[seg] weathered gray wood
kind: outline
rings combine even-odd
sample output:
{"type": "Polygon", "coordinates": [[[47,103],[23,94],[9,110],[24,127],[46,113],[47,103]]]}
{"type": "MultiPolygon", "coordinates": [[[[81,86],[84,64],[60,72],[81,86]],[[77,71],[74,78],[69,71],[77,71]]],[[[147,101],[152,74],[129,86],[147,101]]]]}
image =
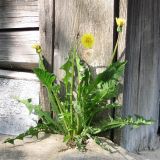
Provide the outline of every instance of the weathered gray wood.
{"type": "Polygon", "coordinates": [[[43,51],[42,52],[47,64],[46,68],[52,72],[53,68],[53,59],[54,41],[54,1],[52,0],[44,1],[46,0],[39,0],[40,12],[39,11],[40,15],[40,40],[43,51]]]}
{"type": "Polygon", "coordinates": [[[82,50],[81,56],[87,63],[94,67],[96,71],[100,70],[105,67],[110,60],[113,46],[113,25],[114,17],[113,19],[114,13],[114,0],[103,0],[99,1],[95,0],[65,0],[61,1],[59,0],[55,2],[55,41],[54,64],[54,71],[57,76],[61,79],[63,74],[60,70],[60,66],[64,63],[64,61],[67,56],[73,42],[78,33],[81,37],[83,33],[92,33],[95,37],[95,41],[96,39],[95,45],[92,50],[82,50]]]}
{"type": "Polygon", "coordinates": [[[39,25],[38,7],[38,0],[0,0],[0,29],[9,28],[19,28],[34,27],[38,27],[39,25]]]}
{"type": "Polygon", "coordinates": [[[32,44],[38,41],[39,33],[38,31],[16,31],[14,32],[0,32],[0,67],[5,68],[19,68],[30,69],[38,65],[38,55],[36,54],[34,49],[32,49],[32,44]]]}
{"type": "Polygon", "coordinates": [[[151,149],[156,148],[157,132],[158,124],[159,102],[159,98],[158,73],[158,61],[160,46],[160,38],[159,31],[160,23],[159,19],[160,15],[160,0],[154,0],[154,2],[149,0],[133,0],[128,2],[128,22],[126,50],[126,54],[128,62],[126,72],[125,81],[124,104],[124,115],[128,115],[139,114],[147,118],[151,118],[155,121],[154,125],[132,130],[129,126],[124,130],[123,135],[123,146],[129,150],[133,151],[134,150],[151,149]]]}
{"type": "MultiPolygon", "coordinates": [[[[124,61],[125,60],[126,48],[126,37],[127,21],[127,12],[128,0],[120,0],[119,3],[119,17],[125,19],[126,22],[121,33],[119,33],[118,49],[117,54],[117,59],[121,61],[124,61]]],[[[117,142],[115,143],[120,144],[123,140],[121,134],[122,136],[121,129],[116,129],[114,133],[115,133],[114,138],[114,142],[117,142]]],[[[123,94],[124,80],[124,76],[122,76],[121,79],[121,85],[122,83],[121,89],[121,93],[119,95],[117,99],[117,102],[123,106],[123,94]]],[[[116,115],[118,116],[122,116],[122,107],[121,109],[117,109],[116,111],[116,115]]]]}
{"type": "Polygon", "coordinates": [[[119,17],[125,19],[125,23],[126,22],[124,26],[123,25],[123,30],[121,34],[120,32],[120,36],[118,44],[118,53],[117,51],[118,57],[117,55],[118,60],[123,60],[125,59],[125,55],[126,51],[125,52],[126,46],[126,37],[127,21],[127,17],[128,19],[127,15],[128,11],[127,12],[128,0],[120,0],[119,3],[119,17]]]}
{"type": "MultiPolygon", "coordinates": [[[[53,64],[54,40],[54,0],[47,0],[49,1],[43,0],[39,0],[40,12],[39,11],[40,15],[40,40],[42,48],[43,55],[45,59],[45,65],[47,69],[51,72],[53,71],[53,64]]],[[[46,90],[42,87],[41,88],[41,103],[45,110],[50,110],[50,105],[48,102],[48,98],[46,90]]]]}
{"type": "Polygon", "coordinates": [[[32,81],[39,81],[36,75],[33,73],[16,71],[4,70],[0,69],[0,78],[15,79],[27,80],[32,81]]]}

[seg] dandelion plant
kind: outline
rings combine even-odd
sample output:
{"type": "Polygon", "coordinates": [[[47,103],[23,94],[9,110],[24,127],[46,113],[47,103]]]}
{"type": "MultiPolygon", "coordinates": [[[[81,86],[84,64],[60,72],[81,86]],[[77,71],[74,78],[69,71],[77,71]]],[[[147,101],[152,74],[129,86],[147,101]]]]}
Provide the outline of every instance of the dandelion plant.
{"type": "MultiPolygon", "coordinates": [[[[61,68],[65,73],[63,78],[60,83],[57,82],[56,75],[53,73],[48,72],[44,65],[41,46],[37,44],[33,46],[36,50],[39,56],[39,67],[33,70],[39,79],[42,84],[46,89],[48,93],[48,99],[50,103],[51,109],[55,114],[53,118],[49,112],[44,111],[40,105],[33,105],[31,100],[18,100],[27,106],[30,112],[34,112],[38,115],[42,122],[35,127],[32,127],[24,133],[20,135],[13,139],[8,139],[4,142],[14,143],[14,139],[22,139],[26,136],[30,135],[34,136],[38,136],[39,132],[53,133],[64,134],[64,140],[67,144],[76,146],[80,149],[84,148],[87,138],[93,138],[103,132],[116,128],[121,128],[127,125],[131,125],[134,127],[138,127],[142,125],[148,125],[153,122],[150,120],[146,120],[140,116],[117,117],[113,118],[109,115],[95,122],[95,118],[97,114],[100,114],[107,110],[114,109],[121,107],[121,105],[111,101],[110,100],[117,97],[119,93],[119,88],[120,84],[119,80],[122,75],[123,74],[126,62],[112,62],[106,67],[104,71],[98,74],[94,77],[87,63],[82,60],[78,52],[78,48],[80,44],[78,42],[78,46],[72,48],[65,63],[63,64],[61,68]],[[61,94],[62,89],[64,93],[61,94]]],[[[81,39],[82,45],[86,48],[92,48],[95,42],[94,36],[91,34],[84,34],[81,39]]],[[[117,29],[118,33],[120,33],[124,24],[124,19],[116,19],[117,25],[117,29]]],[[[113,60],[117,48],[116,44],[111,60],[113,60]]]]}

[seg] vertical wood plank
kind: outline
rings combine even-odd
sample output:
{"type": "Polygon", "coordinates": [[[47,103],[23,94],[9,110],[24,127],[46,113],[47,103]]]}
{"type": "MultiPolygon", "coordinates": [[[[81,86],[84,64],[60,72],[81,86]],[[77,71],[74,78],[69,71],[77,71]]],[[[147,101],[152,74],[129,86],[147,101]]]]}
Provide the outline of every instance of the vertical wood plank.
{"type": "Polygon", "coordinates": [[[129,115],[138,114],[143,116],[149,119],[151,118],[155,120],[154,124],[150,126],[141,127],[140,129],[133,129],[132,131],[130,127],[126,127],[123,132],[123,140],[122,145],[126,148],[131,151],[147,149],[152,149],[156,148],[157,134],[158,124],[159,102],[158,67],[158,61],[160,46],[160,38],[159,31],[160,23],[159,19],[160,15],[160,1],[158,0],[153,1],[147,0],[133,0],[128,2],[128,23],[127,34],[126,53],[126,57],[128,62],[126,70],[124,94],[124,115],[129,115]]]}
{"type": "Polygon", "coordinates": [[[95,45],[92,50],[88,50],[82,51],[82,57],[87,63],[93,67],[96,72],[100,70],[106,66],[110,59],[112,51],[113,45],[113,38],[114,4],[114,0],[103,0],[99,1],[95,0],[65,0],[61,1],[57,0],[55,4],[55,40],[54,71],[60,80],[63,74],[59,68],[63,63],[68,53],[74,39],[77,34],[81,35],[84,33],[92,33],[95,37],[96,41],[95,45]]]}
{"type": "MultiPolygon", "coordinates": [[[[54,17],[54,0],[39,0],[40,14],[39,13],[40,19],[40,40],[42,48],[43,51],[42,51],[45,61],[45,65],[50,72],[54,71],[53,70],[53,63],[54,45],[54,22],[55,24],[54,17]]],[[[48,102],[48,97],[47,92],[41,85],[41,95],[40,97],[41,103],[45,110],[50,110],[50,105],[48,102]]]]}
{"type": "MultiPolygon", "coordinates": [[[[121,34],[120,32],[120,36],[118,44],[117,59],[118,60],[123,61],[125,60],[126,48],[126,38],[127,22],[127,15],[128,9],[127,11],[128,5],[128,0],[119,0],[119,17],[125,19],[126,22],[124,26],[123,25],[123,30],[121,34]]],[[[123,106],[123,100],[124,84],[124,77],[123,75],[120,81],[121,81],[121,92],[119,96],[118,97],[117,102],[123,106]]],[[[114,136],[114,142],[117,142],[115,143],[120,144],[122,140],[122,130],[120,129],[116,129],[115,133],[117,133],[114,136]]],[[[116,112],[116,116],[122,116],[122,109],[117,109],[116,112]]]]}
{"type": "Polygon", "coordinates": [[[125,52],[126,46],[126,37],[127,21],[128,16],[127,18],[127,12],[128,0],[120,0],[119,3],[119,17],[125,19],[126,22],[124,26],[123,27],[123,32],[121,34],[118,45],[118,51],[117,55],[118,53],[118,58],[119,60],[123,60],[125,59],[125,55],[126,51],[125,52]]]}

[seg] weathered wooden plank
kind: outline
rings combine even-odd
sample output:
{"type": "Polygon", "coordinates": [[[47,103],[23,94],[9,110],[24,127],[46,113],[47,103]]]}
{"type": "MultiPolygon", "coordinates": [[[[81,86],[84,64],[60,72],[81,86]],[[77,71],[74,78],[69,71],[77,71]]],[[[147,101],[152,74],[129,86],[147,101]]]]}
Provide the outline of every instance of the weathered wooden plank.
{"type": "Polygon", "coordinates": [[[14,32],[0,32],[0,67],[9,68],[17,67],[22,68],[20,67],[24,68],[27,67],[27,69],[30,69],[38,64],[38,56],[32,48],[31,45],[39,40],[39,32],[37,31],[16,31],[14,32]]]}
{"type": "Polygon", "coordinates": [[[38,0],[1,0],[0,3],[0,29],[9,28],[19,28],[34,27],[38,27],[39,25],[38,7],[38,0]]]}
{"type": "Polygon", "coordinates": [[[124,115],[128,115],[139,114],[147,118],[151,118],[155,120],[154,125],[132,130],[129,126],[124,130],[123,135],[123,146],[129,150],[134,151],[132,150],[152,149],[156,148],[157,134],[158,124],[159,102],[159,98],[158,71],[158,64],[160,45],[160,38],[159,31],[160,23],[159,19],[160,15],[160,1],[158,0],[153,1],[147,0],[133,0],[128,2],[128,23],[127,34],[126,53],[126,57],[128,61],[127,66],[125,77],[124,108],[124,115]]]}
{"type": "MultiPolygon", "coordinates": [[[[119,34],[118,48],[117,55],[117,59],[121,61],[124,61],[125,60],[126,48],[126,35],[127,23],[128,1],[129,0],[120,0],[119,3],[119,17],[125,19],[126,23],[125,24],[123,27],[123,31],[120,33],[119,34]]],[[[123,105],[123,96],[124,80],[124,76],[122,76],[120,81],[121,85],[121,92],[118,97],[117,100],[118,103],[123,105]]],[[[120,129],[116,129],[114,133],[117,133],[114,136],[114,142],[116,142],[118,144],[120,144],[122,140],[123,142],[122,136],[122,132],[121,134],[122,130],[120,129]]],[[[117,115],[115,116],[122,116],[122,107],[121,109],[117,109],[115,114],[117,115]]]]}
{"type": "Polygon", "coordinates": [[[52,0],[47,1],[43,0],[41,0],[39,1],[40,11],[40,39],[41,45],[43,49],[43,55],[45,59],[47,64],[46,64],[47,69],[51,71],[52,73],[53,69],[53,61],[54,43],[54,1],[52,0]]]}
{"type": "Polygon", "coordinates": [[[83,50],[81,54],[82,58],[89,64],[97,71],[105,67],[109,61],[111,56],[113,45],[113,25],[114,17],[113,19],[114,13],[114,0],[103,0],[99,1],[95,0],[66,0],[62,1],[55,1],[55,41],[54,64],[54,71],[57,76],[61,79],[63,74],[59,67],[63,64],[65,59],[74,40],[78,33],[80,36],[84,33],[92,33],[95,37],[96,43],[92,50],[83,50]]]}
{"type": "MultiPolygon", "coordinates": [[[[40,12],[39,11],[40,15],[40,40],[43,51],[43,55],[45,59],[45,65],[50,72],[54,71],[53,70],[53,64],[54,40],[54,8],[54,0],[47,0],[49,1],[43,0],[39,0],[40,12]]],[[[50,110],[50,105],[48,102],[48,96],[46,91],[41,85],[41,94],[40,98],[41,102],[42,105],[45,110],[50,110]]]]}
{"type": "Polygon", "coordinates": [[[15,79],[27,80],[32,81],[39,81],[37,77],[34,73],[25,72],[17,71],[4,70],[0,69],[0,78],[15,79]]]}
{"type": "Polygon", "coordinates": [[[119,3],[119,17],[125,19],[126,22],[124,26],[123,25],[123,30],[121,34],[120,32],[120,36],[118,44],[118,49],[117,56],[118,54],[117,59],[119,60],[123,60],[125,59],[125,55],[126,51],[125,52],[126,46],[126,36],[127,24],[127,20],[128,16],[127,18],[128,9],[127,11],[128,7],[128,0],[120,0],[119,3]]]}

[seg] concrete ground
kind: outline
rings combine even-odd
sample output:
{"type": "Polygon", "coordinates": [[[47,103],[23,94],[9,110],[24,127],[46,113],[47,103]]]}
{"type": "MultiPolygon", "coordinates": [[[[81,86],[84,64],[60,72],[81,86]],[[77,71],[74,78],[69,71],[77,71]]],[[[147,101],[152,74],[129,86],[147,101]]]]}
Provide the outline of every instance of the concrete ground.
{"type": "Polygon", "coordinates": [[[63,137],[60,135],[41,135],[39,139],[39,140],[28,138],[27,138],[23,141],[18,141],[17,140],[15,145],[8,144],[4,144],[3,141],[9,136],[4,135],[0,135],[0,160],[160,160],[160,149],[155,151],[141,152],[139,155],[127,152],[127,151],[120,147],[114,145],[109,141],[107,141],[107,144],[110,144],[110,148],[111,152],[107,151],[103,149],[92,141],[93,140],[89,140],[87,147],[87,149],[88,149],[86,153],[82,153],[80,152],[76,149],[69,149],[63,142],[63,137]]]}

